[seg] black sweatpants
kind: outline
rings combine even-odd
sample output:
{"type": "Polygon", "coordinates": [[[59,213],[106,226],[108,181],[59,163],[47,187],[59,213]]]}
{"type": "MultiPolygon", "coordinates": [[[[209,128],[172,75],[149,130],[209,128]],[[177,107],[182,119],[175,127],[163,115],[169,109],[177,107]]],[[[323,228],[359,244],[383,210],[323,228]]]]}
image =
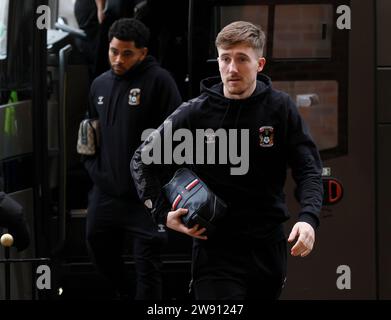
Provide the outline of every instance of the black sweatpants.
{"type": "Polygon", "coordinates": [[[262,242],[239,240],[234,236],[228,238],[213,239],[204,241],[195,239],[193,247],[193,262],[192,269],[194,294],[197,300],[242,300],[259,299],[276,300],[280,295],[286,279],[287,253],[287,246],[285,237],[281,237],[270,242],[262,242]]]}
{"type": "Polygon", "coordinates": [[[89,195],[89,202],[87,220],[87,244],[94,263],[100,273],[106,277],[120,296],[127,296],[131,291],[126,280],[126,273],[122,257],[125,247],[132,246],[135,265],[137,286],[135,300],[162,299],[162,283],[160,271],[161,267],[160,252],[163,245],[166,241],[166,233],[157,227],[142,205],[139,201],[120,198],[114,198],[102,192],[98,187],[94,186],[89,195]],[[132,243],[125,243],[125,234],[131,235],[132,243]]]}

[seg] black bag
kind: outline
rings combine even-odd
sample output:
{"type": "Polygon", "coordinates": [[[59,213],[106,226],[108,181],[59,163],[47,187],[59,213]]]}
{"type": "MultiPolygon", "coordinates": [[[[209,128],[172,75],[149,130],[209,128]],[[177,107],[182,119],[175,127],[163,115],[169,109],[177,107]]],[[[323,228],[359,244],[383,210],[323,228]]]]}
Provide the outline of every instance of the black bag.
{"type": "Polygon", "coordinates": [[[196,176],[194,172],[186,168],[181,168],[176,171],[173,177],[163,188],[165,194],[168,200],[172,204],[171,210],[176,210],[179,208],[183,208],[188,209],[188,213],[182,217],[183,224],[190,228],[197,224],[201,227],[205,227],[209,233],[215,230],[218,220],[225,216],[227,210],[227,206],[224,201],[214,194],[201,179],[196,176]]]}

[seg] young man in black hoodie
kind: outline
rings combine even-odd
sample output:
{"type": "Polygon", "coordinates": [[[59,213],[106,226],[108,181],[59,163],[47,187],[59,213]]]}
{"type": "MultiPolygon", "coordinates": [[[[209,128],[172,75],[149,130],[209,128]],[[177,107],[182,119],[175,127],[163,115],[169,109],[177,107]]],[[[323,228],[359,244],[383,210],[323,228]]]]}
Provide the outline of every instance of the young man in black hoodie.
{"type": "Polygon", "coordinates": [[[161,299],[161,284],[159,252],[165,236],[165,229],[154,224],[138,197],[129,170],[129,162],[140,142],[140,137],[145,128],[156,128],[182,101],[175,82],[168,72],[160,67],[152,56],[148,56],[149,29],[138,20],[125,18],[115,22],[109,30],[109,57],[111,68],[93,81],[90,91],[90,118],[99,118],[100,138],[100,147],[97,154],[84,160],[85,166],[94,184],[89,196],[87,223],[87,242],[94,261],[99,271],[110,280],[115,290],[121,295],[126,296],[130,291],[129,285],[125,278],[125,272],[122,258],[125,236],[128,232],[132,235],[133,253],[137,278],[136,299],[161,299]]]}
{"type": "Polygon", "coordinates": [[[194,237],[192,274],[195,299],[278,299],[285,281],[286,274],[287,246],[282,223],[289,218],[283,190],[288,166],[297,184],[296,196],[301,205],[298,219],[289,236],[288,242],[297,240],[291,249],[291,255],[304,257],[310,253],[313,247],[322,201],[321,163],[318,151],[293,102],[288,95],[272,88],[270,79],[260,73],[265,65],[263,54],[265,35],[260,28],[248,22],[239,21],[230,24],[221,30],[216,39],[220,77],[204,79],[201,84],[202,92],[200,96],[181,105],[135,153],[131,163],[131,170],[141,201],[149,205],[152,214],[166,223],[168,227],[194,237]],[[192,160],[187,163],[208,186],[214,192],[228,204],[228,213],[218,224],[213,235],[204,234],[205,229],[198,226],[187,228],[180,219],[188,212],[184,208],[170,211],[170,205],[163,196],[161,186],[166,182],[152,164],[144,164],[145,153],[166,137],[155,138],[186,127],[196,136],[200,129],[211,129],[216,133],[213,138],[210,131],[204,142],[207,150],[212,143],[218,151],[223,143],[229,143],[226,149],[247,146],[245,165],[237,168],[238,161],[223,162],[215,164],[199,160],[197,145],[192,160]],[[217,129],[238,133],[226,139],[217,138],[217,129]]]}

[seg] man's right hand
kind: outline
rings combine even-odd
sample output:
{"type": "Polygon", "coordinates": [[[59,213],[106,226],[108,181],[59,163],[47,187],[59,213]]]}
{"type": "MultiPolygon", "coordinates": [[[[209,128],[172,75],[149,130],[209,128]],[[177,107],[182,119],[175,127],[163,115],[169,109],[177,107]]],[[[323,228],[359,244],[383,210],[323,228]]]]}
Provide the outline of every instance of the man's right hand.
{"type": "Polygon", "coordinates": [[[198,224],[191,228],[187,228],[182,222],[181,217],[182,216],[188,213],[188,209],[178,208],[180,209],[178,209],[174,211],[170,211],[167,216],[167,222],[166,224],[169,228],[182,233],[189,235],[189,236],[203,240],[207,240],[207,236],[203,235],[202,235],[206,230],[206,228],[203,228],[199,229],[199,225],[198,224]]]}

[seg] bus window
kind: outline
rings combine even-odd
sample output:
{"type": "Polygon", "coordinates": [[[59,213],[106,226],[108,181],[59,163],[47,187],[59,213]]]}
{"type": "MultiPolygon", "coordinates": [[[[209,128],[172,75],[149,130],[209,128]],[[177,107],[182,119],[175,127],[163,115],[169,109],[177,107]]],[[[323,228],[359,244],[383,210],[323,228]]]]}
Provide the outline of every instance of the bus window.
{"type": "Polygon", "coordinates": [[[273,58],[279,59],[300,58],[331,58],[332,39],[331,32],[333,28],[333,5],[277,5],[275,8],[274,33],[273,42],[273,58]]]}
{"type": "Polygon", "coordinates": [[[7,34],[8,14],[9,0],[4,0],[0,1],[0,60],[5,59],[7,55],[7,34]]]}
{"type": "MultiPolygon", "coordinates": [[[[236,5],[234,6],[227,5],[223,6],[219,6],[215,7],[214,20],[214,38],[216,37],[218,32],[225,26],[232,22],[240,20],[248,21],[261,26],[266,34],[268,23],[268,6],[264,5],[236,5]]],[[[264,47],[264,54],[266,50],[266,46],[264,47]]],[[[214,43],[212,40],[213,48],[214,48],[214,43]]],[[[215,49],[210,52],[216,52],[215,49]]]]}
{"type": "Polygon", "coordinates": [[[287,92],[296,104],[301,115],[309,127],[311,133],[318,147],[321,151],[338,147],[338,85],[337,81],[331,81],[326,80],[322,81],[273,81],[273,88],[287,92]]]}
{"type": "Polygon", "coordinates": [[[239,6],[224,6],[216,7],[217,11],[217,17],[216,21],[219,22],[218,31],[223,27],[234,21],[241,20],[249,21],[255,24],[261,25],[264,29],[267,25],[268,19],[268,6],[256,5],[241,5],[239,6]]]}

